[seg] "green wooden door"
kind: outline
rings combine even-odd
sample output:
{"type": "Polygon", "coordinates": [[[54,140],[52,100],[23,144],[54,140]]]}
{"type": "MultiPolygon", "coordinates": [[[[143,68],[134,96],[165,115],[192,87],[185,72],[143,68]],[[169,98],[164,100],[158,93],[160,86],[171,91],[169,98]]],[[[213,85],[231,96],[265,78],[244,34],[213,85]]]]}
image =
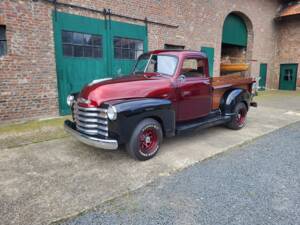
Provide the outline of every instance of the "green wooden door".
{"type": "Polygon", "coordinates": [[[59,98],[59,104],[60,114],[63,115],[70,113],[69,108],[66,103],[67,96],[71,93],[80,91],[84,85],[95,79],[98,79],[106,76],[108,72],[107,63],[107,58],[104,56],[107,54],[106,43],[107,35],[105,31],[105,22],[95,19],[57,12],[53,14],[54,34],[55,44],[56,62],[59,98]],[[86,40],[92,37],[98,40],[86,40]],[[95,41],[98,44],[92,45],[95,41]],[[91,49],[92,53],[87,51],[91,49]],[[90,41],[91,45],[87,45],[90,41]]]}
{"type": "Polygon", "coordinates": [[[296,90],[297,72],[298,68],[298,64],[281,64],[280,69],[280,76],[279,89],[284,90],[296,90]]]}
{"type": "MultiPolygon", "coordinates": [[[[140,54],[147,49],[147,32],[145,26],[141,26],[118,22],[101,20],[64,13],[58,12],[53,14],[54,36],[55,44],[56,64],[58,87],[60,115],[65,115],[71,113],[66,103],[66,99],[69,94],[80,91],[85,85],[96,79],[125,75],[131,72],[135,60],[135,56],[128,59],[123,59],[121,55],[120,60],[116,60],[114,56],[114,37],[120,37],[125,38],[127,42],[121,46],[126,47],[126,43],[130,45],[133,39],[142,43],[142,47],[136,53],[140,54]]],[[[124,52],[130,52],[130,47],[128,51],[125,48],[124,52]]]]}
{"type": "Polygon", "coordinates": [[[209,73],[210,77],[213,77],[214,65],[214,48],[208,47],[201,47],[201,51],[205,53],[206,53],[207,57],[208,57],[209,67],[209,73]]]}
{"type": "Polygon", "coordinates": [[[111,64],[112,76],[120,76],[127,75],[131,73],[137,57],[144,52],[148,51],[147,46],[147,30],[145,26],[124,23],[113,21],[112,20],[111,25],[110,39],[111,41],[110,47],[111,46],[110,52],[112,53],[110,57],[112,59],[111,64]]]}
{"type": "Polygon", "coordinates": [[[267,64],[260,64],[260,73],[259,86],[259,90],[265,90],[266,85],[267,69],[267,64]]]}

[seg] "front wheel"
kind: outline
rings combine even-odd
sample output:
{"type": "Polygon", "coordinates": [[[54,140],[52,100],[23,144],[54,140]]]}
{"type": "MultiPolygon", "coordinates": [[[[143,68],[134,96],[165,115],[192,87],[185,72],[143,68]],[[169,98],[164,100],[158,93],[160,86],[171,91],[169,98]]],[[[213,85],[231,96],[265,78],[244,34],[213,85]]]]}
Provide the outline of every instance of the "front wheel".
{"type": "Polygon", "coordinates": [[[163,135],[161,126],[160,125],[156,120],[152,119],[148,118],[150,119],[145,119],[138,124],[134,130],[129,142],[126,145],[126,149],[129,154],[134,158],[143,161],[150,159],[156,155],[159,150],[161,144],[163,139],[163,135]]]}
{"type": "Polygon", "coordinates": [[[238,130],[242,128],[246,125],[246,119],[248,110],[246,105],[242,101],[235,106],[234,113],[236,114],[233,116],[231,121],[225,125],[227,126],[227,127],[234,130],[238,130]]]}

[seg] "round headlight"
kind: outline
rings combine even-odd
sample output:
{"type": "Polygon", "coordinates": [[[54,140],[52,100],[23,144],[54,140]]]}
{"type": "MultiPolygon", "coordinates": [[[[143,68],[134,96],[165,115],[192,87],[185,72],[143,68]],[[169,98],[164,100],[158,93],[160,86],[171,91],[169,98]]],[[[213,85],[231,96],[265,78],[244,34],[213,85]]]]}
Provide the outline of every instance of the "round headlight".
{"type": "Polygon", "coordinates": [[[72,95],[68,95],[67,100],[67,102],[68,106],[72,106],[74,102],[74,96],[72,95]]]}
{"type": "Polygon", "coordinates": [[[109,106],[109,108],[107,110],[107,115],[110,120],[116,120],[117,116],[117,111],[115,107],[113,106],[109,106]]]}

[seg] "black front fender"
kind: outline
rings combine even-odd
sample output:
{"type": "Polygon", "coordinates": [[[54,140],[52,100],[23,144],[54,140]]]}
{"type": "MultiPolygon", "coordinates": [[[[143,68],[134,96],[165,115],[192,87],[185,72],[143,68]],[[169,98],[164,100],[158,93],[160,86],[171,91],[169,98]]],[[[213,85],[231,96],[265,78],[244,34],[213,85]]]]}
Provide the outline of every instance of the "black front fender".
{"type": "Polygon", "coordinates": [[[109,121],[109,133],[112,138],[117,138],[120,143],[125,143],[129,140],[131,136],[133,131],[139,122],[146,118],[152,118],[157,120],[161,125],[165,136],[174,136],[175,132],[175,112],[172,106],[172,102],[166,99],[144,98],[138,98],[140,99],[117,100],[105,102],[106,106],[110,105],[115,107],[118,113],[116,121],[109,121]]]}
{"type": "Polygon", "coordinates": [[[249,109],[249,107],[251,99],[251,95],[247,90],[239,88],[231,90],[230,90],[226,92],[225,93],[222,98],[220,106],[221,112],[222,110],[223,115],[232,115],[232,114],[237,103],[241,102],[245,103],[248,109],[249,109]]]}

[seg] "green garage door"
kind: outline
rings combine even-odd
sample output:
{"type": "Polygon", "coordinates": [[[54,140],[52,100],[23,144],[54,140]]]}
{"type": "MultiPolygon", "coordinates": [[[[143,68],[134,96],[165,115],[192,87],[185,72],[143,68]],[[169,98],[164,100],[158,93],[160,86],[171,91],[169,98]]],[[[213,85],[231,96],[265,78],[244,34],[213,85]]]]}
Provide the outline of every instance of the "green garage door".
{"type": "Polygon", "coordinates": [[[112,75],[119,76],[126,75],[132,72],[132,67],[134,66],[135,60],[139,55],[143,53],[143,51],[147,51],[147,32],[145,27],[137,25],[123,23],[112,21],[111,24],[111,35],[110,39],[112,40],[113,44],[111,45],[113,48],[111,52],[113,52],[113,58],[111,66],[112,66],[112,75]]]}
{"type": "Polygon", "coordinates": [[[130,73],[136,58],[142,53],[147,50],[147,31],[145,26],[96,19],[58,12],[53,14],[54,33],[56,60],[59,100],[60,115],[64,115],[70,113],[69,108],[66,103],[66,97],[71,93],[80,91],[84,85],[96,79],[126,75],[130,73]]]}

